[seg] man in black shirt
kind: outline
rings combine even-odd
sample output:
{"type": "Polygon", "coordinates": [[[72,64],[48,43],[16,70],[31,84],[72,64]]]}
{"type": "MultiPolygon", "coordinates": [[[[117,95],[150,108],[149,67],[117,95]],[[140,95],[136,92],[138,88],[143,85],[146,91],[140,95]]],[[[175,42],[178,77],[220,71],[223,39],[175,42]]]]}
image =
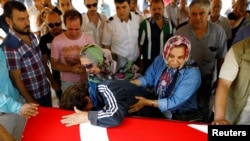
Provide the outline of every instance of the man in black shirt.
{"type": "Polygon", "coordinates": [[[62,22],[60,16],[57,12],[53,11],[50,11],[46,16],[45,20],[47,27],[48,25],[49,32],[41,37],[40,40],[39,44],[41,49],[42,55],[42,60],[44,65],[46,69],[46,73],[49,80],[50,80],[51,86],[54,89],[56,93],[56,95],[60,102],[60,100],[62,91],[60,87],[60,72],[52,69],[52,74],[50,71],[49,66],[51,43],[55,36],[60,34],[62,31],[62,22]]]}

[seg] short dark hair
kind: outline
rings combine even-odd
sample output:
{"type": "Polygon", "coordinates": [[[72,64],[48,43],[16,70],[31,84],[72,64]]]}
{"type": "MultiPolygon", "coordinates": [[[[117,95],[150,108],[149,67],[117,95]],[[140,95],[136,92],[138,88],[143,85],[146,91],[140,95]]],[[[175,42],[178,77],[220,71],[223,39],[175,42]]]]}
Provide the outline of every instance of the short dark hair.
{"type": "Polygon", "coordinates": [[[159,2],[163,4],[164,6],[164,4],[163,0],[151,0],[150,7],[152,4],[153,3],[159,3],[159,2]]]}
{"type": "Polygon", "coordinates": [[[130,0],[114,0],[114,3],[119,3],[120,4],[127,1],[128,3],[129,4],[130,4],[130,0]]]}
{"type": "Polygon", "coordinates": [[[80,25],[82,25],[82,17],[81,13],[74,9],[69,9],[71,10],[67,10],[64,14],[63,17],[64,23],[66,26],[66,21],[67,19],[72,20],[78,19],[79,17],[80,21],[80,25]]]}
{"type": "Polygon", "coordinates": [[[13,17],[12,18],[13,10],[15,9],[19,11],[22,11],[23,12],[27,10],[24,4],[18,1],[7,1],[4,5],[4,16],[9,18],[12,19],[13,17]]]}
{"type": "Polygon", "coordinates": [[[70,86],[62,93],[62,95],[60,103],[60,107],[61,109],[70,110],[74,110],[74,106],[75,106],[79,109],[82,110],[87,106],[88,102],[86,99],[87,96],[89,96],[88,87],[88,85],[83,83],[77,83],[77,84],[70,86]]]}

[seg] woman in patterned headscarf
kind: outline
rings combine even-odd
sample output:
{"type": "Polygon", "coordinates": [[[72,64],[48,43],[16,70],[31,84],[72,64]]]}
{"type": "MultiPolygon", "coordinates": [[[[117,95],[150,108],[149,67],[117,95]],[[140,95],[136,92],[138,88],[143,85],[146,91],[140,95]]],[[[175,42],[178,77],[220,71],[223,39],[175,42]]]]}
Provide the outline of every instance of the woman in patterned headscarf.
{"type": "Polygon", "coordinates": [[[138,100],[138,102],[130,107],[129,112],[132,113],[141,109],[146,106],[157,107],[166,118],[170,119],[191,120],[195,120],[196,116],[198,112],[198,106],[196,98],[196,92],[200,85],[201,79],[200,72],[195,62],[191,58],[190,54],[191,48],[191,44],[187,37],[178,35],[171,37],[166,43],[162,55],[158,56],[147,70],[144,76],[142,76],[137,79],[130,81],[134,84],[145,88],[149,87],[153,87],[155,95],[155,99],[148,99],[141,97],[136,97],[138,100]],[[194,114],[194,116],[187,116],[181,119],[180,116],[187,115],[194,114]]]}

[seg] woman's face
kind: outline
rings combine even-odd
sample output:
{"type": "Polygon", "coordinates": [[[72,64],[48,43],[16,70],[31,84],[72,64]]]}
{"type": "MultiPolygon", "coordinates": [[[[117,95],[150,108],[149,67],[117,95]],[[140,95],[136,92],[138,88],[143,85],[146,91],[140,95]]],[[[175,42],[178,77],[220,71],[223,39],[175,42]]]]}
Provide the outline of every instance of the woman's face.
{"type": "Polygon", "coordinates": [[[186,51],[186,46],[182,45],[174,47],[170,50],[168,57],[167,58],[168,65],[172,68],[178,68],[182,66],[183,66],[184,63],[186,58],[185,59],[186,55],[185,53],[186,51]]]}
{"type": "Polygon", "coordinates": [[[87,73],[95,74],[95,75],[100,73],[101,71],[99,67],[92,61],[89,59],[85,57],[80,57],[80,60],[83,67],[83,69],[85,69],[87,73]]]}

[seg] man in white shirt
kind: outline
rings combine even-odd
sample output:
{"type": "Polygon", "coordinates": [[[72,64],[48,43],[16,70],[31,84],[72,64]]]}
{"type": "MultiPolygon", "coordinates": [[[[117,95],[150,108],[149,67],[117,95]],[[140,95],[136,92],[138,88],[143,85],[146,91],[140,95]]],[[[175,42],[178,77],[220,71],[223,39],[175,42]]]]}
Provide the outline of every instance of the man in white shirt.
{"type": "Polygon", "coordinates": [[[100,46],[101,46],[102,35],[103,33],[104,24],[107,20],[107,19],[105,15],[97,12],[98,0],[84,0],[84,4],[87,8],[87,13],[83,14],[83,22],[81,27],[82,31],[91,35],[94,39],[96,44],[100,46]]]}
{"type": "Polygon", "coordinates": [[[102,44],[104,48],[110,49],[112,53],[113,52],[117,54],[127,58],[132,61],[136,61],[138,59],[139,55],[138,39],[139,31],[140,17],[139,15],[132,12],[130,12],[130,7],[129,9],[130,1],[128,0],[115,0],[116,10],[117,14],[109,18],[109,21],[105,24],[103,34],[102,44]]]}

